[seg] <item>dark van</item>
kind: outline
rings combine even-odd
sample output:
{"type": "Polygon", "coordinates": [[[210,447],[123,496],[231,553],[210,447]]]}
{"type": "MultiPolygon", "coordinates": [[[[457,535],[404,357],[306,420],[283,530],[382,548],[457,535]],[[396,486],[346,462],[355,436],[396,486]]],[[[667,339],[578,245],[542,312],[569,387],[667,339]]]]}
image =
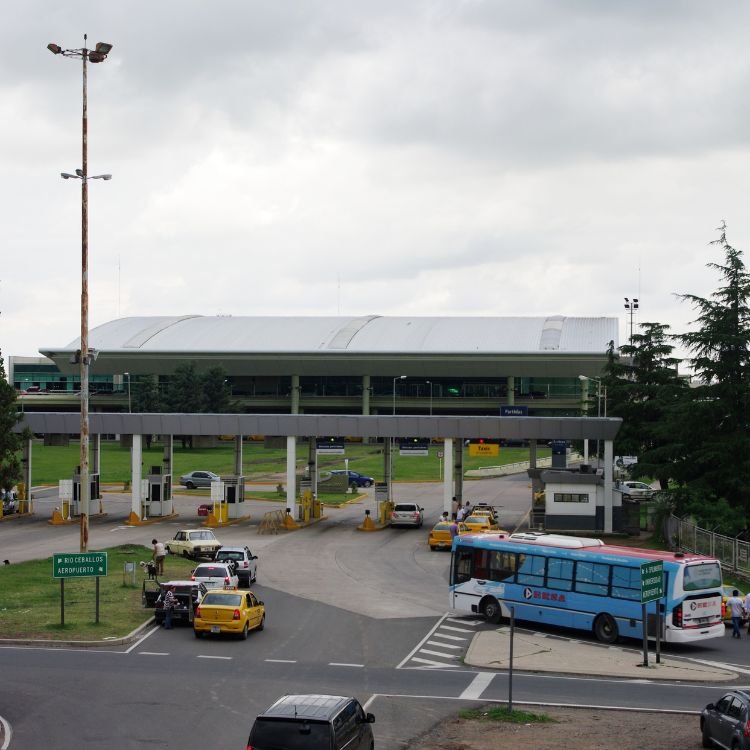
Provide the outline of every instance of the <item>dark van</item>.
{"type": "Polygon", "coordinates": [[[248,741],[247,750],[275,750],[280,747],[289,750],[374,750],[374,741],[371,725],[376,719],[371,713],[366,713],[356,698],[314,694],[310,695],[285,695],[255,719],[248,741]]]}

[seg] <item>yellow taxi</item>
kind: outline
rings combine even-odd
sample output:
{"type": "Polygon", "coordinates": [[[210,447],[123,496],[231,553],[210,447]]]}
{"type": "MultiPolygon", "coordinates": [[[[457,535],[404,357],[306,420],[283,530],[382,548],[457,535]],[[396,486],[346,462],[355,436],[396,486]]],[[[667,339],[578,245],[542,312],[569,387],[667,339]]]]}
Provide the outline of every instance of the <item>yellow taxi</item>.
{"type": "Polygon", "coordinates": [[[250,591],[235,589],[210,589],[205,594],[195,612],[193,623],[194,634],[197,639],[205,634],[215,634],[220,635],[233,634],[246,639],[250,630],[263,630],[265,621],[265,605],[250,591]]]}
{"type": "MultiPolygon", "coordinates": [[[[451,549],[452,541],[452,537],[450,531],[451,526],[453,522],[449,521],[441,520],[429,531],[428,542],[430,549],[434,551],[440,549],[451,549]]],[[[458,523],[458,535],[469,533],[468,527],[463,523],[458,523]]]]}
{"type": "Polygon", "coordinates": [[[473,514],[463,519],[463,523],[468,527],[469,531],[473,533],[482,532],[503,532],[495,521],[494,516],[485,514],[475,515],[477,514],[473,514]]]}

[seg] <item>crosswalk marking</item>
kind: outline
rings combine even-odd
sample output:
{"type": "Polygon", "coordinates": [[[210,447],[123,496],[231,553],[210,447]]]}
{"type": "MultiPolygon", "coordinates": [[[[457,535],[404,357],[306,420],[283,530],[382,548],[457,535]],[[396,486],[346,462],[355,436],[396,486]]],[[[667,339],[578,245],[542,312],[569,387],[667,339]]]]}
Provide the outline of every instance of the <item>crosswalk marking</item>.
{"type": "Polygon", "coordinates": [[[482,672],[477,674],[469,685],[459,697],[463,699],[479,699],[484,691],[494,678],[494,673],[482,672]]]}
{"type": "Polygon", "coordinates": [[[477,631],[477,626],[483,623],[483,620],[464,620],[447,613],[441,617],[413,650],[395,668],[433,669],[442,668],[455,669],[468,644],[477,631]]]}
{"type": "Polygon", "coordinates": [[[460,649],[463,647],[459,645],[443,643],[444,642],[429,640],[431,641],[427,641],[427,645],[438,646],[443,648],[452,649],[460,649]]]}
{"type": "Polygon", "coordinates": [[[451,659],[456,659],[457,657],[456,655],[443,653],[444,652],[435,651],[428,649],[420,649],[419,653],[423,654],[427,654],[435,656],[440,656],[444,658],[451,659]]]}

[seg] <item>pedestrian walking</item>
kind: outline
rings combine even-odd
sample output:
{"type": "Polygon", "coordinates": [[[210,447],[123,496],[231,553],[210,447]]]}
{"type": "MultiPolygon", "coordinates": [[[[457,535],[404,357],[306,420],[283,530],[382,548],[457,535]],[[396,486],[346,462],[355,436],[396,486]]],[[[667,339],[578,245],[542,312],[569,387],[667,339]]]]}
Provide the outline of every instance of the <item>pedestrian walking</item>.
{"type": "Polygon", "coordinates": [[[164,601],[163,604],[165,616],[164,625],[165,629],[172,629],[173,627],[172,622],[173,612],[177,603],[177,599],[174,593],[174,586],[169,586],[164,597],[164,601]]]}
{"type": "Polygon", "coordinates": [[[452,500],[451,513],[451,517],[453,520],[457,520],[458,505],[458,501],[456,496],[453,496],[452,500]]]}
{"type": "Polygon", "coordinates": [[[459,523],[455,520],[451,523],[450,527],[450,531],[451,539],[455,538],[458,534],[459,529],[458,524],[459,523]]]}
{"type": "Polygon", "coordinates": [[[727,601],[726,605],[729,610],[731,615],[733,631],[731,636],[734,638],[741,639],[741,626],[745,611],[743,599],[739,597],[739,593],[737,589],[733,589],[733,594],[727,601]]]}
{"type": "Polygon", "coordinates": [[[465,516],[465,509],[462,507],[460,507],[457,512],[456,520],[459,522],[463,521],[463,520],[465,516]]]}

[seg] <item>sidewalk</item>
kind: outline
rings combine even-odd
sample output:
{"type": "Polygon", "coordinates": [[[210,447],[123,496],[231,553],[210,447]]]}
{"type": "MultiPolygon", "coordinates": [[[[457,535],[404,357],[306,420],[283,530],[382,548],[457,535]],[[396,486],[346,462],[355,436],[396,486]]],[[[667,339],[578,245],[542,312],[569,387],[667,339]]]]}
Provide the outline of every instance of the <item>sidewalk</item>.
{"type": "MultiPolygon", "coordinates": [[[[519,670],[535,672],[546,672],[640,679],[710,682],[724,682],[738,679],[737,673],[662,655],[660,664],[656,664],[656,656],[651,643],[648,658],[648,667],[643,666],[643,652],[635,649],[580,642],[538,633],[516,632],[514,638],[513,668],[519,670]]],[[[508,670],[509,662],[510,629],[505,626],[495,631],[480,632],[474,637],[464,660],[467,665],[492,669],[508,670]]]]}

